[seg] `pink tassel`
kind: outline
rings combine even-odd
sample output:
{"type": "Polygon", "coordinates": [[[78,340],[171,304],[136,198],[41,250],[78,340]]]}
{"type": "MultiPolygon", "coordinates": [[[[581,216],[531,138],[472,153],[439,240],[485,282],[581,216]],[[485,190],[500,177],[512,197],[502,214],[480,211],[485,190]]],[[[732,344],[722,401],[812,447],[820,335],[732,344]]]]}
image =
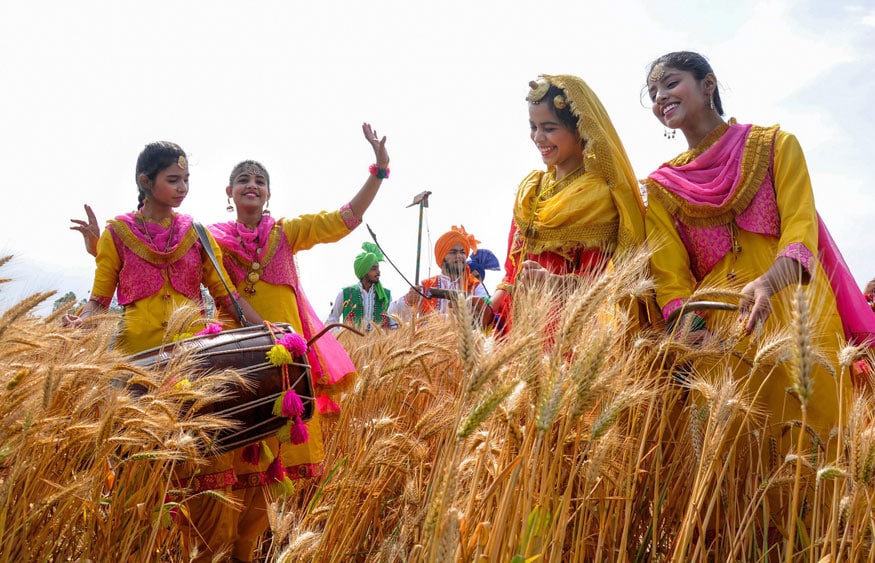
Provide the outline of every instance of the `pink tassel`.
{"type": "Polygon", "coordinates": [[[296,417],[295,421],[290,428],[290,440],[292,444],[299,445],[307,442],[309,438],[308,430],[306,426],[303,422],[300,417],[296,417]]]}
{"type": "Polygon", "coordinates": [[[294,356],[302,356],[307,350],[307,342],[303,337],[295,333],[286,333],[276,342],[282,345],[294,356]]]}
{"type": "Polygon", "coordinates": [[[244,448],[241,454],[243,461],[251,465],[258,465],[260,460],[261,454],[261,442],[257,442],[249,445],[244,448]]]}
{"type": "Polygon", "coordinates": [[[281,456],[278,455],[271,463],[266,470],[267,476],[269,482],[278,482],[283,481],[286,477],[286,471],[281,459],[281,456]]]}
{"type": "Polygon", "coordinates": [[[204,329],[194,335],[199,336],[217,334],[222,332],[222,326],[217,323],[209,323],[204,329]]]}
{"type": "Polygon", "coordinates": [[[301,417],[304,413],[304,406],[300,397],[293,389],[288,389],[283,396],[282,408],[281,413],[283,417],[290,418],[296,418],[301,417]]]}

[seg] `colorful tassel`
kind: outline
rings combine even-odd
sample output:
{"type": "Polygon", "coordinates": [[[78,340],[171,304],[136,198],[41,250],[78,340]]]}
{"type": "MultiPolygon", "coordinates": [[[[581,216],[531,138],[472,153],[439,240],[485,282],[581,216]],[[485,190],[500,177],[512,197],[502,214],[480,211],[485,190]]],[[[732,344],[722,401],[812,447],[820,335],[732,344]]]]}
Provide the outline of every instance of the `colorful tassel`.
{"type": "Polygon", "coordinates": [[[241,454],[243,461],[251,465],[257,466],[260,462],[262,451],[262,445],[261,441],[256,443],[245,446],[241,454]]]}
{"type": "Polygon", "coordinates": [[[296,417],[294,422],[291,426],[289,433],[291,443],[297,445],[305,443],[308,441],[309,437],[307,426],[305,425],[300,417],[296,417]]]}
{"type": "Polygon", "coordinates": [[[281,460],[281,456],[278,455],[269,465],[266,471],[268,482],[272,483],[281,481],[287,477],[285,468],[281,460]]]}
{"type": "Polygon", "coordinates": [[[289,350],[284,346],[280,344],[275,344],[267,353],[267,358],[273,366],[279,366],[291,364],[293,360],[289,350]]]}
{"type": "Polygon", "coordinates": [[[294,356],[301,356],[305,354],[307,350],[307,342],[303,337],[295,333],[286,333],[276,342],[283,346],[294,356]]]}
{"type": "Polygon", "coordinates": [[[284,394],[282,403],[281,416],[288,418],[298,418],[304,415],[304,405],[299,395],[292,389],[288,389],[284,394]]]}
{"type": "Polygon", "coordinates": [[[274,496],[280,498],[287,498],[293,495],[295,491],[295,486],[292,480],[286,475],[283,480],[270,484],[271,490],[274,496]]]}
{"type": "Polygon", "coordinates": [[[194,335],[196,336],[200,336],[216,334],[222,332],[222,325],[217,323],[209,323],[204,329],[194,335]]]}

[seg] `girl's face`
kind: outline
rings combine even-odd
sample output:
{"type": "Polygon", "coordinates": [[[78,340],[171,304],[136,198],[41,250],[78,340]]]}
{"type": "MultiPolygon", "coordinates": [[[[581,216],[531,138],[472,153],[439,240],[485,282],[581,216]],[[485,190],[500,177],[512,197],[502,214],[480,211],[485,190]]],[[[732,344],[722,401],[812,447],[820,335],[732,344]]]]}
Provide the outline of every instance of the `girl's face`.
{"type": "Polygon", "coordinates": [[[233,200],[237,209],[258,209],[260,212],[270,198],[270,192],[268,182],[265,176],[259,173],[255,170],[245,169],[235,177],[232,185],[227,188],[227,193],[233,200]]]}
{"type": "Polygon", "coordinates": [[[540,153],[543,161],[548,167],[555,167],[557,178],[561,178],[579,166],[583,159],[582,153],[583,147],[579,134],[560,122],[550,108],[548,104],[553,102],[529,103],[530,127],[531,131],[530,136],[540,153]]]}
{"type": "Polygon", "coordinates": [[[696,123],[710,112],[710,94],[713,90],[708,76],[700,81],[691,72],[658,65],[652,71],[648,80],[648,90],[652,105],[652,110],[657,119],[667,128],[683,130],[694,127],[696,123]]]}
{"type": "Polygon", "coordinates": [[[189,190],[189,173],[187,168],[181,168],[176,162],[174,164],[158,172],[155,179],[152,183],[149,198],[153,205],[160,205],[172,208],[176,208],[180,206],[184,200],[189,190]]]}

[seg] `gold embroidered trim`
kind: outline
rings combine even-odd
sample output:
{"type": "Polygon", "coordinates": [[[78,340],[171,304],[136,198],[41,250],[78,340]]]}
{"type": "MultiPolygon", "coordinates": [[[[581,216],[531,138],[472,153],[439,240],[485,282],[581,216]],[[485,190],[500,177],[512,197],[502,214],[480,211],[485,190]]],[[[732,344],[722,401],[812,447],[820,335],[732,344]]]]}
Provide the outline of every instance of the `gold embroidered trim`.
{"type": "Polygon", "coordinates": [[[111,218],[108,222],[122,242],[137,256],[153,264],[159,265],[168,264],[178,261],[183,255],[189,251],[197,239],[194,229],[190,227],[180,242],[172,252],[168,253],[160,253],[153,250],[136,236],[127,224],[121,221],[111,218]]]}
{"type": "MultiPolygon", "coordinates": [[[[272,226],[268,237],[267,246],[267,251],[260,261],[256,255],[255,260],[259,261],[260,265],[259,271],[263,272],[266,267],[274,257],[278,249],[280,237],[282,233],[282,218],[272,226]]],[[[229,253],[235,261],[244,269],[249,270],[251,266],[252,260],[242,258],[235,253],[229,253]]]]}
{"type": "MultiPolygon", "coordinates": [[[[707,227],[727,224],[747,208],[758,192],[770,167],[774,141],[779,125],[769,127],[753,126],[746,140],[742,158],[740,178],[739,184],[730,200],[719,208],[691,204],[687,200],[648,178],[643,181],[649,193],[660,201],[669,213],[685,224],[696,227],[707,227]]],[[[729,125],[724,125],[708,135],[699,146],[680,155],[667,163],[673,166],[681,166],[692,161],[719,140],[729,125]]]]}

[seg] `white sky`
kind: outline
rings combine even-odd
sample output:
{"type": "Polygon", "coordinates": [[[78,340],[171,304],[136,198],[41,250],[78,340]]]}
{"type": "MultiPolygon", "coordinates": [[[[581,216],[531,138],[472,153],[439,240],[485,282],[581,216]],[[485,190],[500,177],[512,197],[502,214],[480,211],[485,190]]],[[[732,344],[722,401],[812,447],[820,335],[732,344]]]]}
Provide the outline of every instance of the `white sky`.
{"type": "MultiPolygon", "coordinates": [[[[453,224],[463,224],[503,261],[514,193],[524,174],[543,165],[527,134],[526,83],[540,74],[578,74],[595,89],[610,113],[640,178],[684,148],[681,135],[670,142],[640,97],[647,63],[665,52],[690,48],[708,56],[716,71],[727,116],[763,125],[778,123],[798,136],[806,152],[818,206],[860,284],[875,276],[872,229],[875,145],[870,136],[875,127],[875,6],[872,1],[601,2],[587,1],[294,1],[30,1],[0,3],[0,156],[7,192],[0,210],[0,252],[16,256],[0,273],[17,281],[0,287],[0,309],[32,291],[54,289],[87,297],[94,268],[68,218],[83,216],[82,203],[91,203],[101,221],[134,208],[137,194],[133,179],[136,156],[147,141],[170,140],[179,143],[191,156],[191,191],[180,210],[205,223],[228,220],[224,191],[232,165],[249,157],[263,162],[271,173],[273,216],[289,216],[335,208],[349,200],[365,180],[373,155],[359,128],[365,120],[388,137],[392,174],[365,217],[388,254],[410,280],[414,279],[418,209],[405,207],[423,190],[432,190],[423,239],[421,278],[436,273],[431,243],[453,224]]],[[[355,283],[352,262],[368,235],[363,225],[342,241],[298,254],[304,287],[323,319],[340,287],[355,283]]],[[[384,263],[383,282],[396,296],[407,290],[399,275],[384,263]]],[[[487,285],[491,291],[501,274],[487,272],[487,285]]]]}

